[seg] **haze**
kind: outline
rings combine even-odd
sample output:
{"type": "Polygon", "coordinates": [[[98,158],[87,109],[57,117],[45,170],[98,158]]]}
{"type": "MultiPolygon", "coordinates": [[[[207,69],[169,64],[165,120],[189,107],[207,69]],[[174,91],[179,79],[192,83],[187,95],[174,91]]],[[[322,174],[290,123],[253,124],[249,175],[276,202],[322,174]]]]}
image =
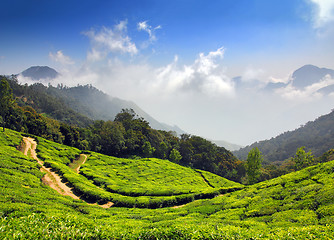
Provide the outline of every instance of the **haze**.
{"type": "MultiPolygon", "coordinates": [[[[189,1],[123,1],[31,1],[3,0],[0,4],[2,10],[2,20],[0,24],[0,74],[17,74],[31,66],[39,65],[52,67],[62,74],[55,82],[71,86],[79,84],[91,84],[112,96],[133,101],[148,113],[159,121],[178,126],[187,132],[214,140],[223,140],[242,145],[273,137],[285,131],[292,130],[307,122],[331,111],[333,107],[333,94],[326,96],[318,92],[318,85],[297,89],[291,84],[274,90],[267,86],[271,83],[290,83],[292,72],[307,64],[334,69],[334,0],[281,0],[189,1]]],[[[332,79],[326,79],[321,84],[333,84],[332,79]]]]}

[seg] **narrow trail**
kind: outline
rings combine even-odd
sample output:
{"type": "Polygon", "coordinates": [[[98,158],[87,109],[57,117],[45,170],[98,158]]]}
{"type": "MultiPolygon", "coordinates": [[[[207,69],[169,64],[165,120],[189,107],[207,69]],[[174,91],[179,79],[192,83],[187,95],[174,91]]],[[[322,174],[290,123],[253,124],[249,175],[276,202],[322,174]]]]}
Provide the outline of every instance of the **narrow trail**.
{"type": "Polygon", "coordinates": [[[85,163],[87,159],[87,155],[83,154],[82,154],[79,156],[84,158],[84,159],[80,165],[76,168],[75,169],[76,173],[79,173],[80,171],[80,167],[85,163]]]}
{"type": "MultiPolygon", "coordinates": [[[[23,143],[21,147],[21,150],[25,156],[30,156],[38,162],[41,166],[40,170],[42,171],[40,172],[46,173],[42,179],[42,182],[57,191],[59,194],[72,197],[74,199],[80,199],[80,197],[74,194],[71,188],[69,187],[64,183],[62,181],[60,176],[54,172],[53,172],[51,168],[46,168],[41,160],[38,159],[36,152],[37,145],[36,141],[32,138],[28,137],[23,137],[23,143]]],[[[93,205],[97,205],[103,208],[108,208],[112,206],[113,205],[112,201],[102,205],[98,205],[97,203],[92,204],[88,203],[86,204],[93,205]]],[[[85,158],[83,162],[75,169],[78,174],[81,166],[81,165],[85,163],[87,159],[86,155],[82,154],[82,158],[83,156],[85,158]]]]}
{"type": "Polygon", "coordinates": [[[37,143],[36,142],[33,138],[27,137],[23,137],[23,139],[25,146],[23,150],[23,153],[28,156],[29,156],[29,152],[32,158],[36,160],[41,166],[40,170],[42,171],[40,172],[46,173],[42,179],[42,182],[47,185],[56,190],[59,194],[69,196],[73,198],[74,199],[81,199],[77,196],[76,196],[68,186],[62,182],[60,176],[55,173],[51,171],[51,168],[46,168],[43,164],[43,162],[38,159],[36,152],[37,143]]]}
{"type": "Polygon", "coordinates": [[[80,169],[81,167],[86,161],[88,157],[88,156],[84,154],[80,154],[80,156],[76,159],[72,161],[73,162],[69,164],[69,166],[72,170],[73,169],[74,172],[79,173],[80,173],[80,169]]]}

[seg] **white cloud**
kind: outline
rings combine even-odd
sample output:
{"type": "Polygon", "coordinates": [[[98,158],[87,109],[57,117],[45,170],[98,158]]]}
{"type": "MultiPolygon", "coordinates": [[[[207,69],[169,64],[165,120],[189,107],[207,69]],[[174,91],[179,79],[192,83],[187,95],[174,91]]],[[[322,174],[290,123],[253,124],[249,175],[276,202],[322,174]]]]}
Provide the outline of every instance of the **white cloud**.
{"type": "Polygon", "coordinates": [[[249,66],[242,75],[242,81],[247,82],[257,81],[264,82],[268,82],[269,79],[265,76],[265,71],[263,69],[259,68],[257,68],[257,69],[251,66],[249,66]]]}
{"type": "Polygon", "coordinates": [[[218,58],[223,58],[224,52],[224,48],[222,47],[213,52],[209,52],[209,54],[208,55],[204,55],[204,53],[200,53],[198,59],[196,59],[194,67],[195,68],[197,69],[197,72],[205,75],[209,75],[212,71],[213,70],[217,68],[219,66],[215,63],[215,59],[218,58]]]}
{"type": "Polygon", "coordinates": [[[60,63],[64,65],[69,65],[74,64],[74,61],[68,56],[64,55],[62,51],[60,50],[55,53],[50,52],[49,55],[50,58],[54,61],[58,63],[60,63]]]}
{"type": "Polygon", "coordinates": [[[314,23],[316,28],[320,28],[329,23],[334,21],[334,0],[308,0],[315,5],[314,14],[314,23]]]}
{"type": "MultiPolygon", "coordinates": [[[[157,68],[152,66],[146,62],[132,63],[120,60],[115,57],[95,64],[93,59],[100,59],[101,51],[96,51],[94,47],[88,54],[88,61],[79,68],[70,70],[65,68],[61,70],[63,83],[69,86],[73,86],[77,84],[85,84],[90,83],[114,96],[120,97],[126,99],[157,96],[167,99],[177,95],[194,95],[201,94],[202,96],[219,97],[230,97],[234,96],[234,84],[230,78],[225,75],[223,67],[219,60],[223,58],[224,53],[224,49],[220,48],[207,54],[200,53],[193,63],[188,65],[180,65],[176,55],[174,59],[170,64],[157,68]]],[[[61,78],[53,82],[56,84],[62,82],[61,78]]]]}
{"type": "Polygon", "coordinates": [[[225,75],[221,65],[217,63],[217,59],[222,59],[224,52],[224,48],[220,48],[206,55],[204,53],[200,53],[198,57],[193,64],[180,67],[178,65],[178,58],[175,56],[174,62],[164,67],[160,68],[156,71],[157,81],[154,87],[162,87],[166,89],[170,92],[196,92],[211,96],[234,96],[234,83],[225,75]]]}
{"type": "Polygon", "coordinates": [[[92,61],[96,61],[104,59],[109,53],[127,53],[133,55],[138,53],[138,50],[135,44],[131,41],[130,37],[126,34],[127,30],[127,21],[122,21],[116,25],[112,28],[102,27],[98,32],[94,29],[83,33],[90,39],[92,46],[91,50],[87,56],[88,60],[92,61]]]}
{"type": "Polygon", "coordinates": [[[282,96],[284,98],[290,100],[298,101],[299,100],[308,102],[322,97],[323,95],[318,91],[323,88],[334,84],[334,79],[333,79],[328,75],[318,82],[308,86],[303,89],[300,89],[296,88],[290,84],[287,86],[283,88],[276,90],[276,92],[282,96]]]}
{"type": "Polygon", "coordinates": [[[156,40],[156,38],[155,31],[162,28],[161,27],[159,24],[157,27],[153,27],[147,24],[147,21],[142,21],[144,22],[139,22],[137,25],[137,29],[140,31],[144,31],[148,33],[149,35],[149,39],[151,42],[156,40]]]}
{"type": "Polygon", "coordinates": [[[94,61],[92,62],[98,61],[105,58],[107,54],[104,52],[102,52],[94,48],[92,48],[87,54],[87,59],[90,61],[94,61]]]}

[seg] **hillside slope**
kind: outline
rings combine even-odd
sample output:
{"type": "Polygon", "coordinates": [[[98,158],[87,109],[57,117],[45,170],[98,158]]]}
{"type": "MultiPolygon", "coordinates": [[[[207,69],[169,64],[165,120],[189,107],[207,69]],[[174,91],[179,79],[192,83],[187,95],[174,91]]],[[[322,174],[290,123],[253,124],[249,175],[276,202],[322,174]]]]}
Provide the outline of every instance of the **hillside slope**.
{"type": "Polygon", "coordinates": [[[293,156],[296,152],[298,147],[305,146],[307,151],[310,149],[315,156],[319,156],[330,149],[334,146],[334,110],[330,113],[322,116],[313,121],[309,122],[303,126],[293,131],[289,131],[269,140],[266,140],[254,143],[251,145],[241,149],[233,152],[239,159],[246,159],[248,153],[252,148],[257,147],[263,154],[266,161],[272,163],[276,162],[278,163],[283,161],[293,156]]]}
{"type": "MultiPolygon", "coordinates": [[[[63,84],[58,84],[58,88],[52,87],[52,80],[60,76],[58,72],[51,68],[46,66],[34,66],[23,71],[18,77],[22,76],[31,78],[37,84],[43,83],[41,84],[49,85],[41,94],[46,94],[58,102],[60,102],[67,108],[73,109],[78,114],[94,120],[114,120],[115,116],[123,109],[132,109],[140,116],[150,123],[150,126],[155,129],[169,131],[174,131],[180,134],[186,133],[178,127],[159,122],[143,110],[133,102],[124,100],[114,97],[112,97],[95,88],[90,85],[73,87],[63,87],[63,84]]],[[[62,121],[67,119],[65,116],[61,119],[54,117],[59,117],[52,111],[51,116],[58,120],[62,121]]],[[[36,101],[36,97],[32,96],[28,96],[26,91],[25,97],[32,98],[36,101]]],[[[46,109],[39,109],[44,113],[46,109]]],[[[39,91],[34,93],[38,95],[39,91]]],[[[33,87],[32,85],[27,88],[33,87]]],[[[55,109],[54,111],[60,111],[55,109]]]]}
{"type": "Polygon", "coordinates": [[[79,113],[71,108],[68,104],[65,103],[64,99],[59,98],[50,94],[50,86],[49,88],[40,83],[28,86],[19,84],[15,79],[10,79],[6,78],[9,84],[13,91],[13,94],[19,106],[30,106],[35,109],[39,113],[44,114],[52,118],[68,124],[73,125],[80,127],[87,127],[94,122],[89,118],[84,115],[79,113]]]}
{"type": "MultiPolygon", "coordinates": [[[[15,148],[20,144],[22,137],[20,133],[9,130],[0,135],[0,173],[0,235],[1,239],[12,239],[18,236],[23,239],[106,239],[110,238],[121,239],[255,239],[333,239],[334,201],[334,187],[333,183],[334,173],[334,161],[316,165],[303,170],[250,186],[244,189],[213,198],[200,200],[175,208],[163,208],[153,209],[114,207],[106,209],[61,195],[41,182],[42,174],[35,159],[25,156],[15,148]]],[[[66,166],[79,151],[62,145],[52,144],[38,137],[39,154],[45,161],[56,161],[60,165],[66,166]]],[[[94,171],[98,175],[91,179],[96,182],[100,182],[100,187],[113,186],[100,181],[109,176],[101,171],[94,171]]],[[[104,157],[96,154],[94,159],[86,171],[103,163],[104,157]]],[[[125,168],[129,164],[123,164],[120,158],[117,163],[124,168],[124,174],[129,173],[125,168]]],[[[137,171],[143,170],[144,164],[131,169],[137,171]]],[[[212,181],[207,177],[212,184],[220,184],[212,181]]],[[[128,176],[121,174],[120,179],[128,176]]],[[[113,169],[116,165],[109,166],[113,169]]],[[[77,174],[73,169],[72,174],[77,174]]],[[[137,197],[139,201],[143,197],[137,197]]]]}
{"type": "Polygon", "coordinates": [[[136,159],[117,158],[93,152],[89,152],[87,160],[85,164],[80,167],[80,174],[73,171],[70,166],[79,150],[39,138],[38,139],[38,157],[43,160],[45,165],[49,167],[62,176],[80,197],[90,202],[113,202],[116,206],[139,207],[154,208],[164,206],[171,206],[185,203],[200,198],[210,198],[216,195],[242,188],[241,184],[233,182],[206,171],[196,170],[184,167],[166,160],[152,158],[136,159]]]}
{"type": "Polygon", "coordinates": [[[84,115],[94,120],[114,120],[115,116],[123,109],[133,109],[139,116],[144,118],[145,120],[149,122],[151,127],[155,129],[169,131],[174,131],[179,134],[186,133],[180,129],[176,126],[173,127],[163,123],[159,122],[148,114],[133,102],[124,100],[110,96],[90,85],[86,85],[84,86],[80,86],[68,88],[53,88],[49,87],[48,91],[51,95],[61,99],[70,107],[79,113],[84,115]]]}

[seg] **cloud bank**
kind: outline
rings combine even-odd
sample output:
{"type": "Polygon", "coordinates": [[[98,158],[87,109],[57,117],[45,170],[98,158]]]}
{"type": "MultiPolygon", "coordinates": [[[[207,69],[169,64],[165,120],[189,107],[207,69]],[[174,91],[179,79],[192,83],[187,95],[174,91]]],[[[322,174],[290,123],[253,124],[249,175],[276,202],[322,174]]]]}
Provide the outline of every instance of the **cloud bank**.
{"type": "Polygon", "coordinates": [[[332,23],[334,20],[334,1],[332,0],[310,0],[310,2],[314,4],[315,7],[314,12],[314,17],[313,15],[314,20],[314,24],[316,28],[320,28],[323,27],[329,23],[332,23]]]}
{"type": "MultiPolygon", "coordinates": [[[[138,48],[138,43],[132,40],[128,34],[127,21],[122,21],[113,26],[91,29],[83,33],[90,42],[90,48],[83,63],[76,63],[61,50],[54,53],[49,53],[49,58],[61,66],[57,69],[62,75],[53,81],[54,86],[61,82],[68,86],[91,84],[112,96],[134,101],[147,112],[158,120],[171,124],[176,124],[187,132],[212,139],[225,140],[235,143],[246,145],[258,140],[272,137],[288,129],[292,129],[324,113],[331,103],[320,90],[327,86],[334,84],[334,80],[328,77],[303,89],[294,88],[290,74],[285,77],[272,76],[261,67],[247,66],[238,78],[229,75],[228,69],[224,64],[225,48],[221,47],[208,52],[200,52],[189,64],[181,64],[177,54],[169,63],[158,67],[151,63],[145,58],[140,58],[142,48],[138,48]],[[268,88],[269,84],[274,84],[274,88],[268,88]],[[275,84],[281,84],[278,88],[275,84]]],[[[148,47],[154,44],[158,39],[156,30],[162,28],[149,26],[148,21],[142,21],[136,24],[136,30],[146,32],[148,47]]]]}

